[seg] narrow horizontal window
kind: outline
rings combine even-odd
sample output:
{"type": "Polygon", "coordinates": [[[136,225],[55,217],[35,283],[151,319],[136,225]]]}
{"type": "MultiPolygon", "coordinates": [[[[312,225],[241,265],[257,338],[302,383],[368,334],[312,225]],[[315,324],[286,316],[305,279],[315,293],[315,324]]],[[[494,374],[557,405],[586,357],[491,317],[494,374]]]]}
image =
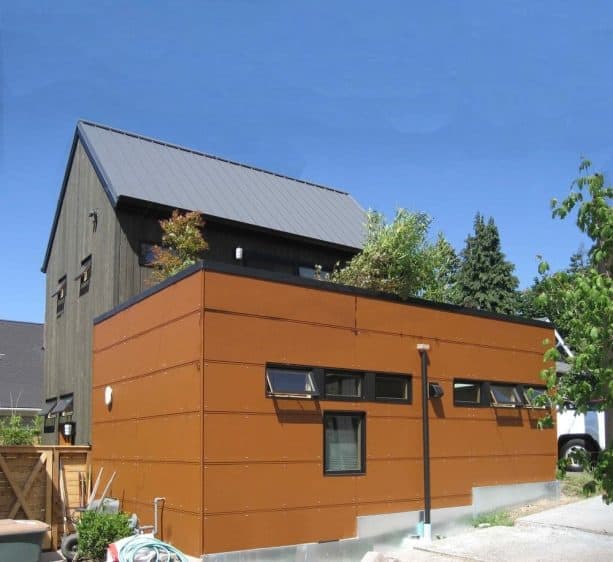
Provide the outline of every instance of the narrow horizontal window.
{"type": "Polygon", "coordinates": [[[365,433],[364,428],[365,416],[363,412],[356,413],[352,412],[325,412],[324,417],[324,474],[359,474],[365,472],[365,433]]]}
{"type": "Polygon", "coordinates": [[[330,280],[330,271],[325,270],[321,268],[312,267],[304,266],[298,266],[298,273],[300,277],[313,279],[324,280],[330,280]]]}
{"type": "Polygon", "coordinates": [[[543,408],[543,409],[547,407],[545,401],[542,397],[546,396],[547,392],[547,387],[537,386],[539,387],[524,387],[523,394],[525,403],[528,407],[535,408],[543,408]]]}
{"type": "Polygon", "coordinates": [[[410,402],[411,398],[410,377],[401,375],[393,375],[375,374],[374,391],[374,399],[380,401],[391,401],[410,402]]]}
{"type": "Polygon", "coordinates": [[[469,406],[477,406],[482,404],[483,383],[479,381],[471,381],[455,380],[453,389],[454,401],[454,405],[469,406]]]}
{"type": "Polygon", "coordinates": [[[319,396],[319,392],[310,369],[298,369],[270,367],[266,369],[266,391],[268,395],[278,397],[305,398],[311,398],[319,396]]]}
{"type": "Polygon", "coordinates": [[[493,406],[506,407],[516,407],[521,405],[522,401],[517,390],[516,385],[498,384],[490,383],[490,391],[491,403],[493,406]]]}
{"type": "Polygon", "coordinates": [[[332,372],[325,372],[325,394],[326,398],[330,397],[353,398],[362,398],[363,374],[332,372]]]}

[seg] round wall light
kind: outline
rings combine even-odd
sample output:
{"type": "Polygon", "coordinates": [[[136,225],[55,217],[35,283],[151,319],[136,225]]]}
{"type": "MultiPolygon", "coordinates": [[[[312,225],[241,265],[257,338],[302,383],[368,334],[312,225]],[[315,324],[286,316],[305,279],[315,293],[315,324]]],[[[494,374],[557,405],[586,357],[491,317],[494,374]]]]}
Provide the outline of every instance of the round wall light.
{"type": "Polygon", "coordinates": [[[112,397],[113,391],[111,387],[110,386],[106,386],[104,392],[104,401],[107,408],[110,408],[112,404],[112,397]]]}

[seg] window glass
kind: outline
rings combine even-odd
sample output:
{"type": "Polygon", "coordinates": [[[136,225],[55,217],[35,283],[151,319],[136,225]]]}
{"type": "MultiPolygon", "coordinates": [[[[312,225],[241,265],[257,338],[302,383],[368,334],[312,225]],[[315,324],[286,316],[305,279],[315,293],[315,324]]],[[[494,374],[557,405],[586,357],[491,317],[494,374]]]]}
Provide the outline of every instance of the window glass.
{"type": "Polygon", "coordinates": [[[515,386],[513,385],[491,384],[490,387],[490,392],[493,405],[513,406],[522,404],[515,386]]]}
{"type": "Polygon", "coordinates": [[[529,406],[533,407],[542,408],[546,407],[545,404],[541,404],[539,401],[539,397],[545,395],[547,391],[546,387],[526,387],[524,390],[524,397],[525,401],[529,406]]]}
{"type": "Polygon", "coordinates": [[[364,441],[363,437],[364,413],[324,413],[324,452],[325,462],[324,469],[325,473],[359,473],[364,472],[364,441]]]}
{"type": "Polygon", "coordinates": [[[303,266],[300,266],[298,269],[299,276],[301,277],[314,279],[325,280],[330,280],[330,272],[319,268],[303,266]]]}
{"type": "Polygon", "coordinates": [[[152,267],[155,257],[154,248],[155,244],[151,242],[140,242],[139,261],[139,265],[146,267],[152,267]]]}
{"type": "Polygon", "coordinates": [[[386,375],[376,374],[375,377],[375,400],[409,400],[409,381],[407,377],[403,376],[386,375]]]}
{"type": "Polygon", "coordinates": [[[459,404],[481,404],[481,392],[482,384],[481,382],[461,381],[454,381],[454,403],[459,404]]]}
{"type": "Polygon", "coordinates": [[[327,372],[325,375],[325,391],[326,397],[349,397],[360,398],[362,395],[362,375],[350,373],[341,373],[327,372]]]}
{"type": "Polygon", "coordinates": [[[269,367],[266,371],[267,392],[272,395],[283,396],[299,396],[310,397],[319,395],[317,387],[313,379],[311,371],[306,369],[273,368],[269,367]]]}

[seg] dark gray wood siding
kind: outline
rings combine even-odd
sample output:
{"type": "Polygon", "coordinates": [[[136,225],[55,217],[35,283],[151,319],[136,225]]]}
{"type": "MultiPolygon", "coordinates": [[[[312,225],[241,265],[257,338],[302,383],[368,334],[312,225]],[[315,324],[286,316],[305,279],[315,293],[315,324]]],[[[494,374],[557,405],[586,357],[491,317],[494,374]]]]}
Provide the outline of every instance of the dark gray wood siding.
{"type": "MultiPolygon", "coordinates": [[[[94,318],[151,286],[151,269],[140,264],[140,242],[159,243],[162,237],[158,219],[168,216],[157,206],[119,205],[118,209],[113,208],[85,151],[79,142],[76,147],[47,268],[46,296],[45,399],[74,393],[74,412],[72,420],[76,422],[75,444],[84,444],[90,441],[92,337],[94,318]],[[92,255],[92,275],[88,291],[80,295],[78,276],[83,258],[92,255]],[[67,292],[62,315],[56,315],[56,297],[52,296],[60,278],[67,275],[67,292]],[[94,210],[98,213],[96,229],[89,213],[94,210]]],[[[210,247],[203,259],[236,264],[235,249],[238,245],[244,249],[243,265],[265,268],[297,274],[299,266],[312,267],[317,264],[330,271],[337,261],[349,259],[352,253],[316,243],[287,238],[280,234],[245,228],[240,225],[217,222],[211,218],[205,226],[204,235],[210,247]]],[[[44,433],[44,443],[57,443],[58,433],[44,433]]]]}
{"type": "MultiPolygon", "coordinates": [[[[45,399],[69,393],[74,393],[74,414],[73,419],[76,423],[76,443],[88,443],[90,438],[92,323],[93,317],[109,309],[116,304],[112,293],[116,283],[115,266],[115,242],[116,222],[115,213],[82,146],[79,142],[76,147],[46,273],[45,352],[45,399]],[[79,280],[74,280],[81,268],[81,261],[88,256],[92,256],[91,278],[88,291],[80,295],[79,280]],[[51,296],[57,287],[58,281],[65,274],[67,279],[66,295],[63,313],[58,316],[56,312],[56,297],[51,296]],[[97,217],[96,229],[89,212],[96,209],[97,217]]],[[[53,442],[57,440],[57,434],[44,434],[44,442],[53,442]]]]}

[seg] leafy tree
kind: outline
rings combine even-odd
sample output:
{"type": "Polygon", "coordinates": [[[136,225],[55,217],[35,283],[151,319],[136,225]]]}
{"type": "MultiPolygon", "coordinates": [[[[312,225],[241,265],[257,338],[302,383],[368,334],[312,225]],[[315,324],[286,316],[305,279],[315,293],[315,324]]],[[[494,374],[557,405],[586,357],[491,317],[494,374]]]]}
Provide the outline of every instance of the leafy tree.
{"type": "Polygon", "coordinates": [[[474,233],[467,238],[465,247],[461,254],[461,263],[457,277],[455,300],[458,304],[469,307],[509,314],[515,313],[518,305],[518,279],[513,275],[514,265],[506,260],[501,248],[501,243],[498,229],[491,217],[486,224],[483,216],[478,213],[475,218],[474,225],[474,233]]]}
{"type": "Polygon", "coordinates": [[[163,231],[162,246],[154,246],[152,264],[154,268],[153,277],[154,281],[162,281],[195,263],[202,258],[202,253],[208,249],[208,245],[201,234],[204,223],[201,213],[194,211],[181,214],[178,210],[174,210],[170,219],[158,221],[163,231]]]}
{"type": "Polygon", "coordinates": [[[362,250],[342,267],[337,266],[331,277],[331,281],[368,289],[396,294],[402,298],[417,296],[434,299],[447,300],[457,261],[454,250],[441,234],[433,245],[428,239],[428,233],[432,218],[424,213],[399,209],[393,221],[388,224],[381,213],[372,211],[368,213],[366,241],[362,250]]]}
{"type": "MultiPolygon", "coordinates": [[[[591,239],[592,245],[588,252],[588,263],[574,273],[570,283],[567,272],[548,274],[549,267],[545,260],[541,262],[539,269],[545,284],[539,299],[544,306],[557,305],[560,311],[560,319],[567,328],[567,341],[576,356],[569,359],[571,368],[569,373],[558,377],[553,366],[543,371],[543,375],[551,391],[552,401],[563,410],[570,400],[579,414],[594,409],[601,411],[613,409],[613,370],[612,366],[613,350],[613,289],[612,272],[613,258],[613,211],[611,206],[613,188],[605,186],[604,177],[598,173],[590,173],[590,161],[583,161],[580,167],[580,175],[573,183],[570,194],[562,201],[552,200],[553,218],[566,219],[576,208],[577,212],[576,225],[591,239]]],[[[595,480],[591,486],[598,482],[602,483],[604,500],[608,503],[613,502],[613,440],[599,453],[594,469],[595,480]]],[[[546,352],[545,359],[551,361],[559,358],[557,351],[553,348],[546,352]]],[[[609,421],[609,431],[613,424],[609,421]]]]}

